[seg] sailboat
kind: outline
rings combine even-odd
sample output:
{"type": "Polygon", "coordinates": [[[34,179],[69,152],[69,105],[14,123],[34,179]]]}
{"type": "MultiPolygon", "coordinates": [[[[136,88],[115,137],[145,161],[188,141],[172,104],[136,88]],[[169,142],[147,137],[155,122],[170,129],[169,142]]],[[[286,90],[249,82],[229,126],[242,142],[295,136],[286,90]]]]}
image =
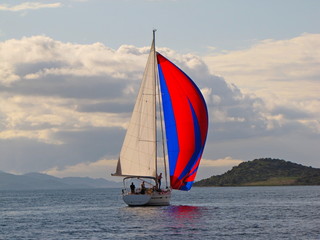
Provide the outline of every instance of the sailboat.
{"type": "Polygon", "coordinates": [[[166,58],[155,50],[155,30],[153,30],[153,40],[141,84],[133,111],[124,140],[117,165],[116,172],[111,175],[124,177],[123,181],[124,185],[122,192],[124,202],[130,206],[160,206],[169,205],[173,189],[186,191],[190,190],[195,179],[205,144],[208,130],[208,113],[204,98],[199,89],[191,79],[180,69],[166,58]],[[161,187],[161,179],[160,166],[165,174],[165,187],[161,187]],[[170,183],[168,183],[168,176],[167,169],[169,167],[170,183]],[[141,188],[136,187],[137,183],[141,183],[141,188]],[[161,154],[158,148],[162,149],[161,154]]]}

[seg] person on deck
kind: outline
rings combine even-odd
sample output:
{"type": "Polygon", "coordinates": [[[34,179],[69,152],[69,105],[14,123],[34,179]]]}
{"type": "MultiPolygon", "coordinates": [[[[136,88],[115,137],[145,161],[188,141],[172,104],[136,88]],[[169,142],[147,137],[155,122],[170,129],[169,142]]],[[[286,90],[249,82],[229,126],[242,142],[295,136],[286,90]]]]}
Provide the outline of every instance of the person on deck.
{"type": "Polygon", "coordinates": [[[141,185],[141,192],[139,193],[144,194],[145,194],[146,190],[145,186],[145,182],[143,181],[141,185]]]}
{"type": "Polygon", "coordinates": [[[133,195],[135,192],[135,186],[133,182],[132,182],[130,186],[131,192],[133,195]]]}
{"type": "Polygon", "coordinates": [[[161,185],[162,173],[161,173],[157,176],[158,188],[159,189],[161,189],[161,185]]]}

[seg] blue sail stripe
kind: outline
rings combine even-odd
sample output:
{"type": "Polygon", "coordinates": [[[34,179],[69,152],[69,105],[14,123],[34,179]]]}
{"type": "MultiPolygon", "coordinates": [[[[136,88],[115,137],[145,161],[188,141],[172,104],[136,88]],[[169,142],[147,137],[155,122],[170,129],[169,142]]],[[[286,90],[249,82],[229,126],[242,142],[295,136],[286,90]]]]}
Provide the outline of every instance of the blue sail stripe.
{"type": "Polygon", "coordinates": [[[174,117],[174,113],[170,96],[166,83],[162,70],[160,65],[158,63],[158,69],[160,81],[162,97],[162,101],[166,131],[166,136],[167,140],[171,144],[167,144],[168,150],[169,161],[170,169],[170,175],[173,175],[177,161],[177,160],[179,153],[179,145],[177,132],[176,127],[176,121],[174,117]]]}
{"type": "MultiPolygon", "coordinates": [[[[189,104],[192,114],[193,121],[194,127],[194,137],[195,135],[194,141],[194,145],[195,147],[194,152],[185,168],[179,177],[179,179],[182,179],[186,177],[191,175],[194,171],[192,172],[190,172],[194,166],[196,164],[199,157],[199,153],[200,155],[202,152],[201,135],[199,122],[197,118],[196,114],[192,105],[189,100],[189,104]]],[[[190,187],[188,190],[192,187],[190,185],[190,187]]]]}

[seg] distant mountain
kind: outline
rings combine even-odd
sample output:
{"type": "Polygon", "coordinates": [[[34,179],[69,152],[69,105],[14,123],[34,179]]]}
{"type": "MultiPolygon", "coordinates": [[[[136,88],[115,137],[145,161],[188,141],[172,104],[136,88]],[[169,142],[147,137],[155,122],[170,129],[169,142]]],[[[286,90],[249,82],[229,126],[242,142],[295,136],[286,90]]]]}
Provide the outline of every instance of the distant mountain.
{"type": "Polygon", "coordinates": [[[197,182],[193,186],[270,186],[293,185],[320,185],[320,169],[305,166],[287,161],[277,159],[265,158],[252,160],[254,161],[243,162],[229,171],[221,175],[214,176],[197,182]]]}
{"type": "Polygon", "coordinates": [[[63,178],[63,181],[68,184],[70,185],[79,186],[86,186],[89,188],[106,188],[106,186],[111,187],[117,187],[121,186],[121,184],[103,179],[104,178],[95,179],[87,177],[65,177],[67,178],[63,178]]]}
{"type": "Polygon", "coordinates": [[[0,190],[26,190],[49,189],[56,189],[93,188],[102,188],[119,187],[122,185],[116,182],[110,181],[100,178],[101,179],[96,179],[85,177],[83,178],[79,177],[75,177],[59,178],[45,174],[37,173],[30,173],[22,175],[16,175],[7,173],[0,171],[0,190]]]}

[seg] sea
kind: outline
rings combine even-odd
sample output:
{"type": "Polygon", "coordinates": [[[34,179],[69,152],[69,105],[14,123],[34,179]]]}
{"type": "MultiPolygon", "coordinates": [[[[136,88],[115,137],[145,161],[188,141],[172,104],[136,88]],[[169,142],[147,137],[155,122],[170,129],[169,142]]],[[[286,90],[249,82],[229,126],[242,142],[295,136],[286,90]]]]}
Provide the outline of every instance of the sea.
{"type": "Polygon", "coordinates": [[[96,240],[103,239],[154,239],[199,239],[203,240],[210,239],[256,239],[291,239],[303,240],[308,239],[316,240],[320,238],[320,186],[291,186],[289,187],[223,187],[193,188],[190,192],[174,191],[170,206],[158,207],[127,207],[121,199],[121,189],[92,189],[17,191],[0,191],[0,239],[10,240],[29,239],[61,240],[80,239],[96,240]]]}

